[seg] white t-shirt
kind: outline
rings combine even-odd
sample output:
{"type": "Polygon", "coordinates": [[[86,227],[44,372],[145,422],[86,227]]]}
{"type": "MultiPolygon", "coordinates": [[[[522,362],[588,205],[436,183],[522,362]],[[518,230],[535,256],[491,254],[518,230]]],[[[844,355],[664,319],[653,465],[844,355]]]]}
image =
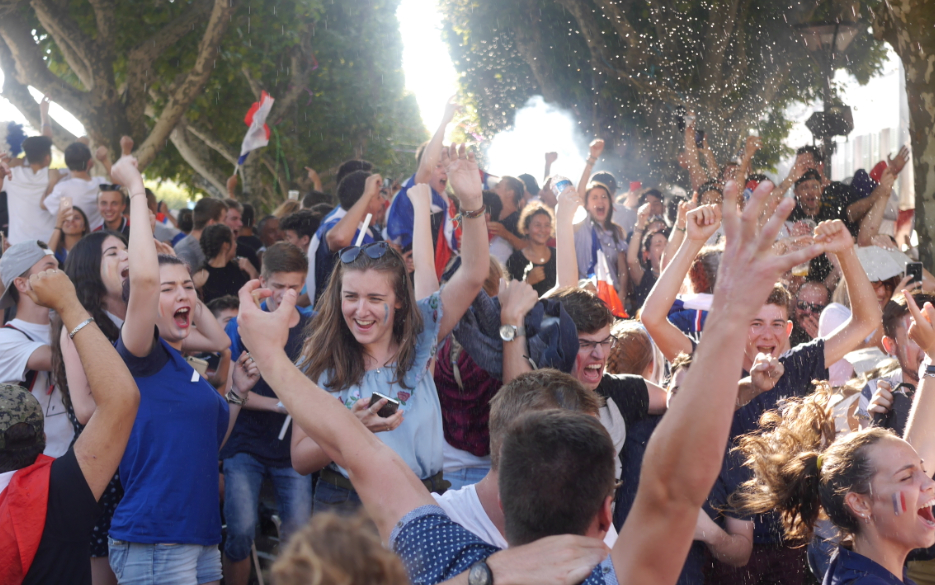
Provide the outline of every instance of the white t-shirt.
{"type": "Polygon", "coordinates": [[[620,480],[622,472],[622,465],[620,459],[620,455],[626,439],[626,422],[616,404],[613,400],[607,400],[606,404],[599,409],[599,417],[602,424],[610,435],[617,455],[614,460],[615,464],[615,478],[620,480]]]}
{"type": "Polygon", "coordinates": [[[88,180],[72,177],[58,182],[45,202],[46,207],[53,218],[57,216],[62,196],[68,196],[72,198],[73,206],[78,207],[87,215],[91,230],[95,230],[104,223],[98,207],[97,201],[100,190],[100,185],[110,183],[106,177],[92,177],[88,180]]]}
{"type": "MultiPolygon", "coordinates": [[[[504,537],[490,519],[483,507],[476,492],[475,485],[472,484],[458,490],[448,490],[442,495],[431,493],[438,505],[443,508],[451,520],[460,525],[489,544],[504,550],[509,546],[504,537]]],[[[618,537],[615,527],[611,526],[604,538],[604,542],[611,550],[618,537]]]]}
{"type": "Polygon", "coordinates": [[[4,182],[4,189],[7,193],[9,220],[9,235],[8,240],[11,245],[30,240],[48,241],[55,227],[55,216],[41,208],[40,204],[48,186],[48,168],[44,168],[34,173],[28,165],[11,168],[12,177],[4,182]]]}
{"type": "Polygon", "coordinates": [[[499,261],[501,265],[505,267],[507,261],[514,251],[514,249],[510,243],[505,239],[499,236],[495,236],[490,243],[489,249],[490,255],[494,257],[499,261]]]}
{"type": "Polygon", "coordinates": [[[490,456],[478,457],[466,451],[458,449],[449,444],[447,440],[443,442],[443,454],[444,458],[443,471],[449,473],[467,468],[490,468],[490,456]]]}
{"type": "MultiPolygon", "coordinates": [[[[41,325],[14,319],[9,324],[17,330],[7,327],[0,327],[0,383],[23,385],[27,370],[26,366],[29,358],[36,350],[50,343],[51,328],[49,324],[41,325]]],[[[49,372],[40,371],[37,375],[31,391],[40,403],[44,418],[44,428],[46,435],[45,455],[56,458],[66,453],[74,437],[74,428],[67,415],[61,391],[57,386],[50,388],[50,379],[49,372]]]]}

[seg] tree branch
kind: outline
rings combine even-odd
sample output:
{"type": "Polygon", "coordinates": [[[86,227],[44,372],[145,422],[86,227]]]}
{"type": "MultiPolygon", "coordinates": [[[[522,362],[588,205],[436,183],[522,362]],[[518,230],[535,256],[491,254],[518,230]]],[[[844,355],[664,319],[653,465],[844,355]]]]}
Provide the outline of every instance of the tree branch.
{"type": "Polygon", "coordinates": [[[246,66],[241,67],[241,71],[249,85],[250,89],[254,96],[256,100],[260,99],[262,91],[262,87],[260,82],[255,78],[246,66]]]}
{"type": "Polygon", "coordinates": [[[226,193],[226,175],[223,170],[212,163],[209,156],[204,151],[204,146],[200,148],[190,142],[186,130],[186,123],[183,118],[169,134],[169,138],[184,160],[203,178],[222,195],[226,193]]]}
{"type": "Polygon", "coordinates": [[[212,0],[195,0],[188,9],[163,27],[157,32],[133,47],[128,53],[127,74],[127,92],[126,113],[135,138],[142,140],[148,131],[146,125],[146,108],[148,101],[148,82],[153,63],[170,47],[178,42],[191,31],[192,23],[200,20],[203,15],[209,11],[212,5],[212,0]]]}
{"type": "Polygon", "coordinates": [[[8,13],[0,21],[0,36],[5,42],[16,65],[15,68],[17,81],[34,86],[75,116],[87,126],[88,122],[86,102],[87,94],[66,83],[49,70],[44,60],[40,49],[30,34],[30,27],[18,14],[8,13]]]}
{"type": "Polygon", "coordinates": [[[138,150],[136,154],[141,168],[145,168],[154,158],[183,114],[202,90],[212,71],[218,45],[229,25],[233,9],[229,0],[215,0],[211,15],[200,43],[196,62],[182,81],[171,93],[169,99],[148,136],[138,150]]]}
{"type": "Polygon", "coordinates": [[[196,124],[185,117],[181,120],[185,123],[185,129],[211,148],[217,152],[235,166],[239,157],[237,152],[228,147],[227,145],[216,139],[211,137],[210,133],[201,128],[198,128],[196,124]]]}
{"type": "MultiPolygon", "coordinates": [[[[0,91],[0,96],[6,99],[19,110],[33,128],[41,129],[41,118],[38,104],[29,92],[27,86],[19,82],[15,75],[15,64],[11,53],[5,42],[0,38],[0,68],[4,73],[4,83],[0,91]]],[[[58,149],[64,151],[67,146],[75,141],[76,137],[54,120],[50,120],[53,132],[53,142],[58,149]]]]}
{"type": "Polygon", "coordinates": [[[85,89],[90,90],[94,87],[96,79],[101,74],[100,67],[95,68],[93,62],[97,56],[96,43],[82,32],[79,26],[68,14],[68,10],[62,10],[49,0],[31,0],[31,4],[40,23],[53,39],[60,50],[66,62],[80,80],[85,89]]]}

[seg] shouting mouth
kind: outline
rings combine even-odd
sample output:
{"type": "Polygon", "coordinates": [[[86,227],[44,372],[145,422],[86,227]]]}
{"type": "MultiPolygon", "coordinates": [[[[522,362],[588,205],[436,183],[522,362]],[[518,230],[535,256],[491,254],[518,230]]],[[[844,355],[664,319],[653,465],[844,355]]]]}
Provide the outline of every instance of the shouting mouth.
{"type": "Polygon", "coordinates": [[[173,314],[175,325],[181,329],[187,329],[190,325],[190,321],[191,311],[189,307],[182,307],[173,314]]]}

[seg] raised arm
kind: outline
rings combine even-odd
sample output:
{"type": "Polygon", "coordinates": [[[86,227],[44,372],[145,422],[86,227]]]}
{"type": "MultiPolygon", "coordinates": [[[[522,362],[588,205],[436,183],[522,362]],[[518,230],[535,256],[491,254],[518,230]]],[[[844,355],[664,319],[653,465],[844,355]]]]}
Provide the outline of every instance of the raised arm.
{"type": "Polygon", "coordinates": [[[683,134],[684,142],[684,149],[686,153],[687,161],[692,191],[696,190],[708,180],[708,173],[701,164],[699,158],[699,150],[695,141],[695,116],[690,111],[686,117],[686,126],[683,134]]]}
{"type": "Polygon", "coordinates": [[[691,201],[681,201],[678,205],[676,222],[669,236],[667,244],[661,259],[661,269],[665,268],[684,240],[687,228],[686,225],[687,212],[697,206],[697,194],[695,194],[691,201]]]}
{"type": "Polygon", "coordinates": [[[415,175],[415,183],[429,183],[434,169],[441,163],[442,159],[443,142],[445,131],[448,125],[452,121],[455,114],[460,108],[453,95],[447,102],[443,118],[439,126],[427,145],[423,152],[420,163],[415,175]]]}
{"type": "Polygon", "coordinates": [[[551,167],[553,163],[557,160],[558,156],[558,152],[545,152],[545,168],[543,177],[543,181],[549,178],[551,174],[551,167]]]}
{"type": "MultiPolygon", "coordinates": [[[[294,418],[294,424],[303,429],[333,461],[345,468],[368,513],[376,524],[382,538],[387,541],[394,526],[406,514],[417,507],[436,504],[434,499],[400,456],[373,434],[338,400],[312,382],[296,368],[283,349],[288,338],[289,321],[295,308],[296,295],[294,291],[287,291],[276,312],[262,312],[254,301],[253,293],[259,286],[258,281],[251,281],[240,290],[241,307],[238,322],[242,338],[251,351],[264,379],[274,391],[294,418]]],[[[270,291],[261,291],[260,296],[270,296],[270,291]]]]}
{"type": "Polygon", "coordinates": [[[758,228],[758,218],[773,185],[765,183],[755,190],[742,215],[738,215],[736,203],[739,185],[732,181],[727,184],[722,212],[726,243],[711,311],[703,338],[679,394],[648,443],[635,502],[611,554],[619,583],[675,583],[693,538],[699,511],[721,469],[737,395],[737,380],[741,372],[746,331],[749,323],[766,298],[773,284],[787,270],[821,252],[820,244],[785,256],[775,256],[770,248],[785,219],[793,207],[793,201],[785,201],[761,232],[758,228]]]}
{"type": "MultiPolygon", "coordinates": [[[[864,201],[869,202],[870,208],[864,211],[860,220],[857,242],[859,246],[868,246],[873,245],[873,240],[878,234],[896,177],[889,167],[882,174],[880,182],[870,195],[864,201]]],[[[848,207],[848,213],[851,217],[851,208],[859,202],[848,207]]]]}
{"type": "Polygon", "coordinates": [[[74,286],[63,271],[49,270],[30,277],[30,297],[37,303],[55,310],[61,317],[64,331],[72,332],[81,325],[73,340],[83,368],[87,373],[88,384],[97,406],[86,427],[74,445],[74,453],[83,475],[96,499],[100,498],[120,463],[135,419],[140,397],[134,380],[113,346],[93,321],[87,322],[91,318],[77,298],[74,286]]]}
{"type": "Polygon", "coordinates": [[[414,268],[414,290],[417,301],[426,298],[439,289],[439,281],[435,270],[434,249],[432,244],[431,221],[431,188],[426,184],[418,184],[407,190],[407,194],[413,206],[414,217],[412,251],[412,257],[414,268]]]}
{"type": "Polygon", "coordinates": [[[95,152],[95,158],[101,163],[104,168],[107,175],[111,177],[112,163],[109,156],[109,152],[106,146],[99,146],[95,152]]]}
{"type": "Polygon", "coordinates": [[[478,168],[473,153],[467,152],[463,144],[458,148],[456,144],[443,151],[442,161],[447,169],[448,181],[460,201],[463,215],[480,210],[480,215],[472,218],[465,217],[462,224],[461,265],[441,292],[443,312],[438,335],[439,342],[455,327],[480,291],[489,272],[489,250],[486,225],[484,220],[482,190],[478,168]]]}
{"type": "Polygon", "coordinates": [[[579,181],[577,190],[583,197],[586,193],[586,189],[592,170],[604,148],[604,141],[598,137],[589,144],[589,155],[579,181]]]}
{"type": "Polygon", "coordinates": [[[135,157],[123,156],[113,167],[111,172],[113,180],[126,187],[130,195],[130,220],[133,227],[130,233],[128,249],[131,267],[129,273],[130,297],[128,302],[127,317],[121,332],[124,345],[134,356],[143,357],[148,356],[152,349],[160,290],[159,266],[152,230],[150,226],[149,213],[142,177],[137,169],[135,157]]]}
{"type": "Polygon", "coordinates": [[[311,181],[314,189],[318,191],[323,191],[323,187],[322,182],[319,175],[316,170],[310,167],[305,167],[309,181],[311,181]]]}
{"type": "Polygon", "coordinates": [[[862,341],[876,329],[882,326],[882,313],[873,287],[856,254],[852,237],[840,220],[821,222],[814,230],[815,240],[822,243],[827,253],[834,253],[839,263],[846,284],[851,304],[852,314],[848,321],[826,338],[824,351],[826,367],[842,359],[845,355],[858,347],[862,341]]]}
{"type": "MultiPolygon", "coordinates": [[[[524,327],[525,317],[538,301],[538,297],[531,285],[519,280],[506,281],[501,278],[498,296],[501,306],[501,324],[519,328],[524,327]]],[[[510,341],[503,341],[503,362],[502,381],[505,385],[518,376],[532,370],[532,366],[525,357],[528,353],[526,336],[524,328],[521,330],[517,329],[514,338],[510,341]]]]}
{"type": "Polygon", "coordinates": [[[40,109],[41,131],[42,135],[53,139],[53,133],[49,111],[51,101],[48,96],[43,95],[43,96],[39,104],[40,109]]]}
{"type": "MultiPolygon", "coordinates": [[[[918,388],[915,394],[913,404],[904,433],[905,440],[912,444],[926,465],[928,473],[931,477],[935,458],[935,427],[932,423],[935,418],[935,378],[920,375],[918,388]]],[[[935,309],[930,302],[919,308],[909,291],[903,290],[911,316],[911,322],[908,333],[910,338],[926,353],[922,368],[932,364],[935,353],[935,309]]]]}
{"type": "Polygon", "coordinates": [[[581,198],[579,193],[570,185],[558,195],[556,207],[556,286],[544,296],[559,288],[570,286],[577,286],[579,271],[575,247],[573,219],[576,211],[581,204],[581,198]]]}
{"type": "Polygon", "coordinates": [[[339,221],[334,227],[329,230],[326,236],[326,242],[330,251],[335,252],[345,247],[353,245],[356,233],[365,217],[373,199],[381,196],[380,191],[383,179],[379,174],[372,174],[367,178],[362,195],[339,221]]]}
{"type": "Polygon", "coordinates": [[[756,152],[762,148],[762,139],[758,136],[749,136],[746,138],[744,151],[736,176],[736,180],[742,185],[746,185],[747,177],[751,170],[751,161],[756,152]]]}
{"type": "Polygon", "coordinates": [[[655,343],[667,360],[672,361],[681,353],[692,354],[692,344],[687,335],[680,330],[668,320],[668,314],[694,259],[707,240],[720,227],[720,208],[715,205],[705,205],[690,211],[686,216],[687,236],[671,261],[665,268],[644,302],[640,318],[655,343]]]}
{"type": "Polygon", "coordinates": [[[649,204],[645,203],[638,209],[637,220],[628,244],[627,255],[627,262],[630,279],[637,287],[642,280],[644,271],[639,259],[641,250],[643,236],[648,222],[650,210],[649,204]]]}

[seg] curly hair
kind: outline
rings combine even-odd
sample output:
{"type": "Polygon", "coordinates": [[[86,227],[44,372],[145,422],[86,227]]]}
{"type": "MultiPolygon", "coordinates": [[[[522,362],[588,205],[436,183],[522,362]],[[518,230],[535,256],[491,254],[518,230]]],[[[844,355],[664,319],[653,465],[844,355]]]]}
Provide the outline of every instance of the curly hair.
{"type": "Polygon", "coordinates": [[[764,413],[759,421],[760,431],[740,437],[737,449],[743,456],[745,464],[754,474],[731,498],[731,503],[743,513],[758,514],[775,510],[779,512],[787,540],[804,545],[811,539],[814,527],[822,511],[845,537],[856,535],[860,529],[859,519],[845,503],[847,493],[870,494],[872,479],[876,472],[869,455],[869,448],[884,438],[896,438],[892,431],[875,427],[864,429],[835,440],[835,426],[829,404],[833,391],[829,384],[822,381],[811,395],[785,400],[778,409],[764,413]]]}
{"type": "Polygon", "coordinates": [[[532,219],[537,215],[544,215],[548,217],[551,225],[553,226],[553,235],[554,233],[554,217],[552,212],[542,204],[537,202],[532,202],[525,206],[522,211],[519,218],[517,228],[521,236],[527,236],[532,219]]]}
{"type": "Polygon", "coordinates": [[[351,585],[365,583],[369,585],[406,585],[410,582],[401,560],[383,546],[369,518],[362,513],[351,517],[343,516],[333,513],[314,514],[309,523],[291,537],[272,567],[273,581],[278,585],[351,585]]]}

